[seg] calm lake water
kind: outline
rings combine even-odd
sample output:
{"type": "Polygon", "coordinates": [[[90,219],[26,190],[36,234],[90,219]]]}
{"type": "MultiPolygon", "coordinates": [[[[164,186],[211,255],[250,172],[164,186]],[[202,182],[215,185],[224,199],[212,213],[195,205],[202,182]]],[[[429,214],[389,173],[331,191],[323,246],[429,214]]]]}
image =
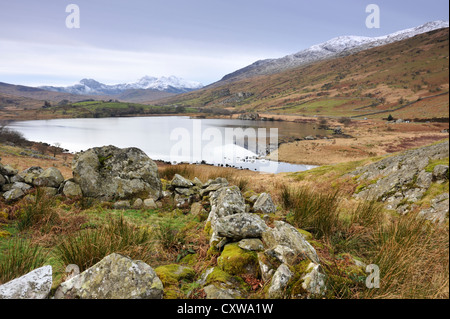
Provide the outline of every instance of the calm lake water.
{"type": "Polygon", "coordinates": [[[114,145],[121,148],[132,147],[141,148],[151,159],[178,163],[182,162],[197,163],[203,161],[209,164],[245,168],[256,171],[273,173],[302,171],[315,167],[307,165],[297,165],[280,162],[268,161],[261,158],[265,153],[270,144],[270,137],[276,146],[277,142],[274,129],[277,129],[278,137],[287,136],[303,137],[309,135],[326,134],[324,130],[315,129],[312,125],[287,122],[252,121],[229,119],[192,119],[188,117],[177,117],[149,117],[82,119],[62,119],[14,122],[9,126],[24,134],[28,140],[45,142],[51,144],[60,143],[61,147],[67,149],[71,152],[77,152],[91,148],[107,145],[114,145]]]}

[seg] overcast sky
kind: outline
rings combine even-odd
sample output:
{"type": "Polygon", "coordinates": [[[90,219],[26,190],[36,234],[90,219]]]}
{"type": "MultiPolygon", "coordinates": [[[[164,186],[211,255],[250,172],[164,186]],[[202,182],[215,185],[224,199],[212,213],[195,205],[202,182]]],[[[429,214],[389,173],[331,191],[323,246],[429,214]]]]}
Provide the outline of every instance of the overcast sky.
{"type": "Polygon", "coordinates": [[[38,0],[0,0],[0,82],[28,85],[71,85],[83,78],[93,78],[103,83],[112,84],[135,81],[145,75],[156,76],[168,76],[173,75],[207,84],[217,81],[225,75],[261,59],[282,57],[299,51],[341,35],[380,36],[436,20],[448,20],[449,0],[367,0],[314,0],[122,0],[38,0]],[[367,15],[365,8],[372,2],[380,7],[380,28],[367,28],[365,23],[367,15]],[[66,6],[72,3],[80,7],[80,28],[66,28],[66,6]]]}

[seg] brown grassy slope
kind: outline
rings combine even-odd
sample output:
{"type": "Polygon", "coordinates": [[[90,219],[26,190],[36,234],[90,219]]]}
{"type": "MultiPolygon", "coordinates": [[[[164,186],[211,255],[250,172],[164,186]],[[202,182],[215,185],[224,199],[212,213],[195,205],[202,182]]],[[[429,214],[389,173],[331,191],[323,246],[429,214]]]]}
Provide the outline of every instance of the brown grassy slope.
{"type": "MultiPolygon", "coordinates": [[[[320,62],[271,75],[256,77],[201,90],[158,101],[159,104],[179,104],[187,106],[233,108],[240,110],[248,110],[267,111],[284,114],[295,114],[339,116],[354,116],[382,110],[390,110],[402,105],[399,101],[403,99],[403,104],[425,97],[439,94],[448,91],[449,76],[448,75],[449,29],[447,28],[420,35],[410,39],[357,53],[349,56],[320,62]],[[253,96],[236,99],[236,94],[240,92],[252,92],[253,96]]],[[[439,102],[435,111],[439,116],[448,117],[448,94],[446,103],[439,102]]],[[[416,115],[414,103],[410,108],[405,108],[401,114],[416,115]]],[[[418,112],[417,116],[430,117],[429,113],[418,112]]],[[[428,103],[434,103],[431,98],[428,103]]]]}

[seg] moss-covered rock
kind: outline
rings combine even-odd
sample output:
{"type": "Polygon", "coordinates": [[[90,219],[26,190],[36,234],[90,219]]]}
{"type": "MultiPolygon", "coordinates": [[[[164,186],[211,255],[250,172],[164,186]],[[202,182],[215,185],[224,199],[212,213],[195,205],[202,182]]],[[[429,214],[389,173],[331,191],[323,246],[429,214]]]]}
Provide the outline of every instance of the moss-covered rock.
{"type": "Polygon", "coordinates": [[[325,286],[326,277],[320,265],[314,263],[307,259],[290,268],[294,274],[289,282],[286,290],[287,294],[290,298],[314,298],[323,297],[326,291],[326,284],[325,286]]]}
{"type": "Polygon", "coordinates": [[[192,268],[183,266],[176,264],[171,264],[162,266],[156,268],[155,271],[158,276],[163,284],[164,288],[164,299],[177,299],[184,297],[183,285],[190,283],[194,280],[196,273],[192,268]]]}
{"type": "Polygon", "coordinates": [[[196,275],[194,270],[192,268],[175,264],[169,264],[171,265],[166,265],[155,268],[156,273],[165,286],[173,284],[177,284],[181,281],[192,281],[196,275]]]}
{"type": "Polygon", "coordinates": [[[237,275],[250,274],[259,277],[260,273],[257,252],[245,250],[239,247],[238,243],[233,243],[225,246],[223,251],[217,261],[220,268],[224,271],[232,275],[237,275]]]}
{"type": "Polygon", "coordinates": [[[196,254],[188,254],[180,260],[180,263],[183,264],[191,266],[195,265],[198,261],[198,255],[196,254]]]}

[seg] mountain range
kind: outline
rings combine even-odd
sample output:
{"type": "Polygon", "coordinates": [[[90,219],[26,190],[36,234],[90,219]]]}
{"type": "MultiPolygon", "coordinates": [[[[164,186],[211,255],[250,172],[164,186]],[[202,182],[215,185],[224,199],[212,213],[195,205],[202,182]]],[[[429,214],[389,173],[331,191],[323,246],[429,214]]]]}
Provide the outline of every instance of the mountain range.
{"type": "Polygon", "coordinates": [[[145,76],[135,82],[110,85],[104,84],[92,79],[83,79],[77,84],[65,87],[45,86],[41,86],[38,88],[55,92],[61,92],[82,95],[118,95],[123,93],[128,90],[150,90],[176,94],[189,92],[203,87],[201,83],[185,80],[175,76],[163,77],[158,78],[149,76],[145,76]]]}
{"type": "Polygon", "coordinates": [[[283,58],[260,60],[246,67],[224,76],[218,83],[234,81],[254,76],[272,74],[322,60],[348,55],[372,48],[411,38],[417,35],[438,29],[449,27],[449,22],[439,20],[426,23],[420,26],[399,31],[388,35],[377,37],[349,36],[343,36],[337,37],[323,43],[318,44],[294,54],[288,55],[283,58]]]}

